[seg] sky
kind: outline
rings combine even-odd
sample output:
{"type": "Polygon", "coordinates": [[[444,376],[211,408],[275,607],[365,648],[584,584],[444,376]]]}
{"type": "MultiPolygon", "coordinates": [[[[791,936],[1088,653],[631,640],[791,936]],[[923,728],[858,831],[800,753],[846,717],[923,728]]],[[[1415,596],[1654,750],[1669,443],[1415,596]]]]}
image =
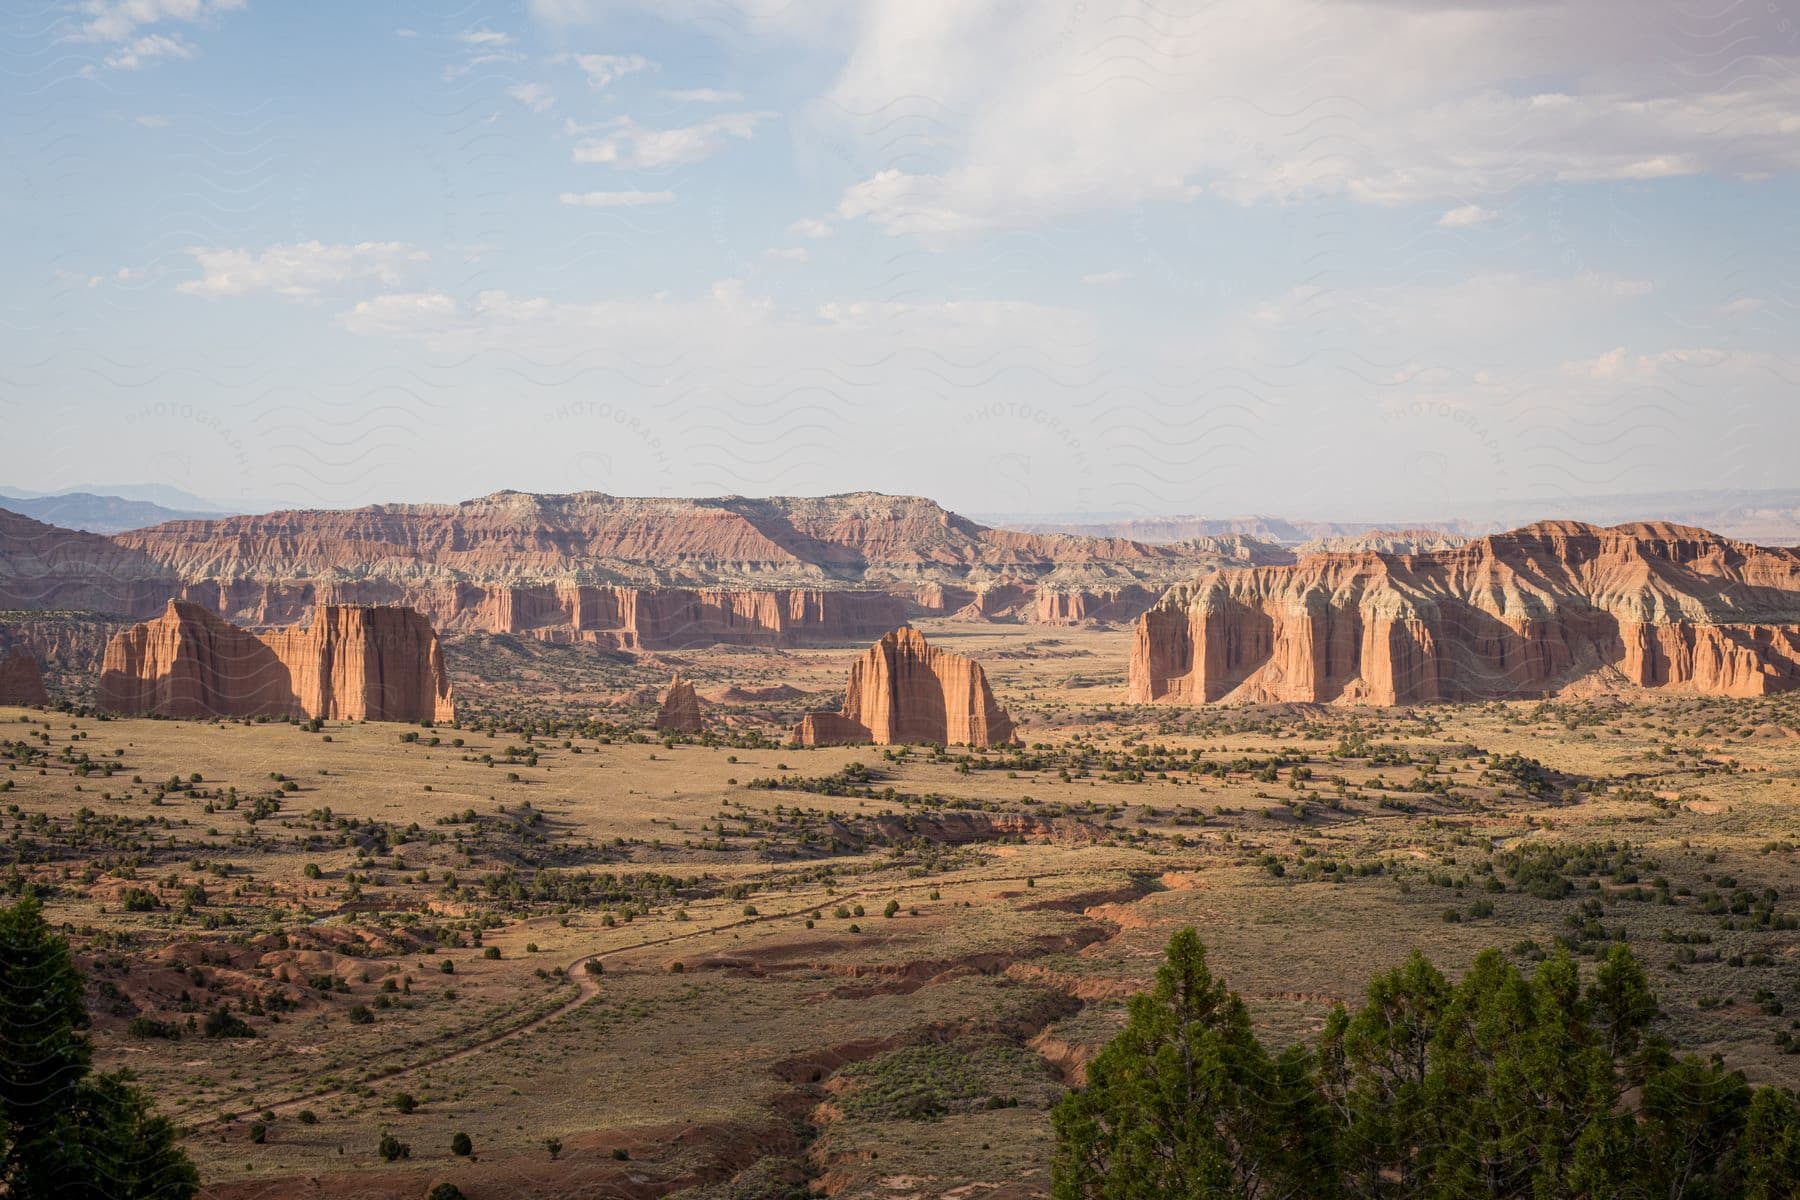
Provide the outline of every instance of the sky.
{"type": "Polygon", "coordinates": [[[162,483],[245,508],[458,500],[505,488],[645,495],[911,493],[981,513],[1241,514],[1373,520],[1426,519],[1453,505],[1668,490],[1794,487],[1799,429],[1800,0],[645,0],[534,0],[446,5],[255,0],[29,0],[0,14],[0,419],[4,485],[46,491],[92,481],[162,483]]]}

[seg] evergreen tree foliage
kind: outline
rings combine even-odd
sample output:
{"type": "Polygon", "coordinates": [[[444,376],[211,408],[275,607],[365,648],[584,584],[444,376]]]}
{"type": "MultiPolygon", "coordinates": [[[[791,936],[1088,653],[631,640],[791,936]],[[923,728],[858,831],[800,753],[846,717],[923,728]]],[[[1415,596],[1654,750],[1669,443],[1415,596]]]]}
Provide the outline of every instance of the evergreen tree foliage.
{"type": "Polygon", "coordinates": [[[1174,935],[1152,991],[1132,999],[1125,1028],[1090,1064],[1086,1086],[1068,1094],[1056,1109],[1052,1193],[1056,1200],[1148,1200],[1153,1197],[1231,1200],[1609,1200],[1620,1197],[1666,1200],[1800,1200],[1800,1103],[1780,1087],[1751,1088],[1741,1074],[1693,1057],[1677,1058],[1650,1030],[1658,1009],[1645,974],[1625,945],[1614,945],[1585,988],[1574,959],[1558,953],[1526,973],[1490,949],[1454,984],[1419,953],[1372,980],[1360,1009],[1336,1008],[1316,1044],[1272,1056],[1256,1037],[1244,1005],[1206,967],[1204,947],[1191,927],[1174,935]]]}
{"type": "Polygon", "coordinates": [[[186,1200],[198,1191],[197,1173],[178,1147],[174,1127],[153,1113],[149,1099],[131,1083],[128,1073],[92,1074],[82,980],[65,940],[49,927],[36,900],[29,897],[0,910],[0,1194],[15,1200],[186,1200]]]}

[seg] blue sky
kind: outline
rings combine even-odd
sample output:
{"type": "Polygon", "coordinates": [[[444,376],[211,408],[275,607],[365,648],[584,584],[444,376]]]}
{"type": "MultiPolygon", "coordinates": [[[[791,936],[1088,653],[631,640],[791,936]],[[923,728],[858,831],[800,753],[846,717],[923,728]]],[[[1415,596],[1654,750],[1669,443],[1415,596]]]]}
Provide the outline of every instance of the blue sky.
{"type": "Polygon", "coordinates": [[[1404,520],[1464,502],[1794,484],[1796,169],[1800,164],[1800,3],[1677,4],[1272,0],[1139,4],[1121,0],[669,0],[656,4],[563,0],[455,7],[221,0],[81,0],[5,17],[0,408],[12,451],[1,484],[47,490],[93,480],[164,482],[229,502],[313,505],[461,498],[504,487],[644,494],[919,492],[969,512],[1204,512],[1404,520]]]}

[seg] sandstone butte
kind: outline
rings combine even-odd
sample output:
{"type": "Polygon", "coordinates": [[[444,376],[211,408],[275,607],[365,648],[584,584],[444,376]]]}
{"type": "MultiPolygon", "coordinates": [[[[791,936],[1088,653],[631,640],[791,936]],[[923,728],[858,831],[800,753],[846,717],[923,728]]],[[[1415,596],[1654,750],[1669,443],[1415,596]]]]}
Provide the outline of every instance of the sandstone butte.
{"type": "Polygon", "coordinates": [[[809,713],[794,727],[795,742],[804,745],[841,743],[974,745],[981,746],[1009,743],[1014,739],[1014,723],[995,701],[980,665],[970,658],[930,647],[921,633],[909,626],[884,635],[851,668],[842,709],[835,713],[809,713]]]}
{"type": "Polygon", "coordinates": [[[1384,705],[1544,696],[1568,690],[1658,688],[1721,696],[1754,696],[1800,687],[1800,550],[1761,548],[1690,527],[1659,523],[1599,527],[1573,522],[1543,522],[1450,548],[1409,554],[1361,553],[1308,555],[1293,565],[1219,570],[1193,583],[1173,588],[1138,623],[1129,669],[1128,698],[1132,703],[1336,702],[1384,705]]]}
{"type": "Polygon", "coordinates": [[[1292,557],[1282,550],[1233,537],[1154,546],[1125,539],[1027,533],[981,526],[922,498],[862,493],[816,498],[633,499],[588,492],[554,496],[504,492],[456,504],[384,505],[341,511],[301,510],[203,520],[180,520],[106,537],[59,528],[0,511],[0,608],[83,610],[133,621],[154,618],[170,596],[198,603],[238,624],[260,628],[297,623],[316,607],[329,604],[398,605],[417,609],[442,634],[501,633],[629,651],[680,649],[717,643],[778,646],[869,640],[915,616],[964,616],[1058,624],[1133,620],[1170,586],[1222,562],[1292,557]]]}
{"type": "Polygon", "coordinates": [[[659,730],[688,733],[697,733],[702,731],[704,723],[697,694],[692,684],[676,673],[662,699],[655,721],[655,728],[659,730]]]}
{"type": "Polygon", "coordinates": [[[337,720],[446,721],[455,717],[451,688],[435,633],[422,615],[405,608],[321,606],[308,626],[256,633],[235,626],[197,604],[171,599],[161,617],[119,632],[105,650],[97,696],[100,707],[117,712],[185,718],[288,716],[337,720]]]}
{"type": "Polygon", "coordinates": [[[28,647],[17,641],[4,631],[0,631],[0,704],[29,706],[49,704],[49,698],[43,683],[37,660],[28,647]]]}

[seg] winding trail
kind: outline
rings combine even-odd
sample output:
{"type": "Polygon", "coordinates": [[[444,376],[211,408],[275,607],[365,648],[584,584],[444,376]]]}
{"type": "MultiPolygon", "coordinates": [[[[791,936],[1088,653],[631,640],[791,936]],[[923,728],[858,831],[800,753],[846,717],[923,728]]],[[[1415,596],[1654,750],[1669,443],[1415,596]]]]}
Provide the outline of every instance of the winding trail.
{"type": "MultiPolygon", "coordinates": [[[[354,1083],[313,1090],[260,1108],[281,1115],[308,1104],[335,1100],[369,1084],[402,1078],[424,1070],[456,1063],[517,1039],[581,1009],[601,993],[601,976],[590,974],[586,968],[590,962],[754,924],[794,917],[795,911],[742,918],[738,920],[588,953],[566,965],[565,974],[576,981],[577,994],[557,1007],[468,1044],[422,1060],[400,1065],[363,1078],[354,1083]]],[[[218,1116],[195,1126],[200,1129],[213,1128],[234,1122],[218,1116]]],[[[809,905],[798,911],[811,911],[809,905]]]]}
{"type": "MultiPolygon", "coordinates": [[[[406,1077],[418,1072],[459,1062],[511,1042],[583,1008],[601,993],[601,976],[589,974],[586,965],[606,958],[772,921],[793,919],[817,908],[817,904],[804,904],[792,910],[757,915],[588,953],[569,963],[563,970],[578,983],[576,995],[557,1007],[468,1044],[422,1060],[399,1065],[348,1084],[313,1090],[259,1108],[282,1116],[305,1105],[339,1099],[367,1085],[406,1077]]],[[[839,903],[863,899],[864,891],[829,894],[799,893],[839,903]]],[[[210,1129],[235,1121],[217,1117],[197,1124],[196,1129],[210,1129]]]]}
{"type": "MultiPolygon", "coordinates": [[[[575,959],[564,968],[566,976],[576,980],[577,994],[551,1010],[452,1050],[363,1077],[354,1083],[321,1088],[262,1106],[257,1110],[283,1115],[296,1111],[303,1106],[339,1099],[373,1083],[401,1079],[426,1070],[463,1061],[520,1038],[585,1007],[601,993],[602,976],[587,973],[589,962],[769,922],[794,919],[821,906],[816,903],[807,903],[782,912],[757,915],[588,953],[575,959]]],[[[807,896],[838,904],[864,899],[871,890],[887,894],[943,886],[944,878],[838,893],[796,893],[789,896],[807,896]]],[[[1016,875],[984,876],[972,882],[991,883],[1019,882],[1029,878],[1046,879],[1081,870],[1075,868],[1016,875]]],[[[215,1117],[195,1124],[195,1130],[213,1129],[234,1123],[238,1118],[215,1117]]]]}

